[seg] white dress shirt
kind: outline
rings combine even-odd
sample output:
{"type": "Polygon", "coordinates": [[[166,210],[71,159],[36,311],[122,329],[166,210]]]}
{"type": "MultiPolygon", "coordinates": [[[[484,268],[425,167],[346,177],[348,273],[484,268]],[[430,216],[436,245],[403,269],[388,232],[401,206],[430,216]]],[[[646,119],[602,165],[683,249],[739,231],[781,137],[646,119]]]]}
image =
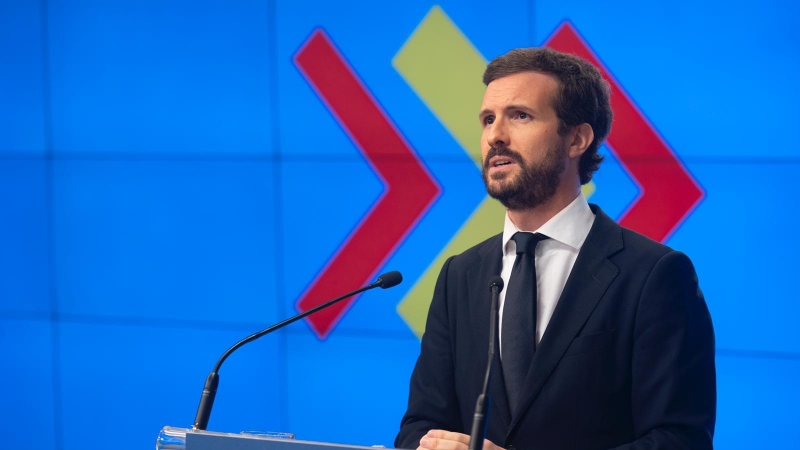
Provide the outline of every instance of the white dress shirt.
{"type": "MultiPolygon", "coordinates": [[[[540,341],[552,316],[580,250],[590,230],[595,218],[582,192],[571,203],[534,232],[542,233],[550,238],[539,243],[536,248],[535,257],[537,291],[536,338],[537,346],[540,341]]],[[[501,292],[499,298],[499,329],[501,356],[502,354],[502,328],[505,297],[511,273],[516,257],[516,244],[511,238],[519,230],[506,213],[502,242],[504,251],[501,275],[506,287],[501,292]]]]}

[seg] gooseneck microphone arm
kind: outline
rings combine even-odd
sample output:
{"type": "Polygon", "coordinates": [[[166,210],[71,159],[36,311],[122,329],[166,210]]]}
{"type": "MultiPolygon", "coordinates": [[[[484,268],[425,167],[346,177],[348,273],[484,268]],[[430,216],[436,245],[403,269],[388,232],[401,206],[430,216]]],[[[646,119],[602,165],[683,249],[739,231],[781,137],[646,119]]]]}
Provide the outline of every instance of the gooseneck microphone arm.
{"type": "Polygon", "coordinates": [[[212,371],[208,376],[204,386],[194,423],[192,428],[196,430],[205,430],[209,420],[219,381],[219,370],[224,361],[236,350],[244,345],[281,328],[340,301],[365,291],[378,287],[385,289],[393,287],[403,282],[401,272],[393,271],[380,275],[375,282],[315,307],[263,330],[255,333],[241,340],[228,349],[217,362],[212,371]]]}
{"type": "Polygon", "coordinates": [[[482,450],[485,434],[486,425],[488,416],[488,400],[487,393],[495,351],[495,339],[497,324],[497,307],[499,294],[502,290],[504,286],[504,280],[499,276],[495,276],[490,281],[489,285],[492,295],[490,314],[489,348],[487,366],[482,390],[477,399],[476,404],[469,446],[469,450],[482,450]]]}

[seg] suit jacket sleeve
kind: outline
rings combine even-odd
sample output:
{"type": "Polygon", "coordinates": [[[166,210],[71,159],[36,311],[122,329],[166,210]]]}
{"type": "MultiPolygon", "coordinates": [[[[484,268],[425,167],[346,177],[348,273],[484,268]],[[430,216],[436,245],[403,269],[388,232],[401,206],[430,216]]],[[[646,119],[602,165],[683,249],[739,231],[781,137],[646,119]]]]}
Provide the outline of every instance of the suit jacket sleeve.
{"type": "Polygon", "coordinates": [[[712,449],[716,404],[715,346],[711,320],[691,261],[683,253],[671,252],[661,258],[655,266],[644,285],[635,319],[632,355],[632,406],[635,441],[616,448],[620,450],[649,449],[712,449]]]}
{"type": "Polygon", "coordinates": [[[395,448],[416,448],[421,438],[431,429],[460,430],[459,422],[458,403],[454,385],[454,368],[453,355],[450,343],[451,333],[449,322],[447,280],[452,256],[444,264],[437,281],[426,324],[426,328],[422,340],[421,352],[411,378],[408,406],[407,411],[401,422],[401,428],[395,442],[395,448]]]}

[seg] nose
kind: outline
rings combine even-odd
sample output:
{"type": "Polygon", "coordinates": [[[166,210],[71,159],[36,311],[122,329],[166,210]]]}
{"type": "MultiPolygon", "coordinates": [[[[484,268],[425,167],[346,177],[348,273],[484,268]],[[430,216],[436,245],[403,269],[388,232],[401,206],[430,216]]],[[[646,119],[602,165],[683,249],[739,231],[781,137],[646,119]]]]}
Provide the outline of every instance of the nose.
{"type": "Polygon", "coordinates": [[[510,146],[509,138],[505,121],[499,116],[488,128],[486,137],[489,147],[506,147],[510,146]]]}

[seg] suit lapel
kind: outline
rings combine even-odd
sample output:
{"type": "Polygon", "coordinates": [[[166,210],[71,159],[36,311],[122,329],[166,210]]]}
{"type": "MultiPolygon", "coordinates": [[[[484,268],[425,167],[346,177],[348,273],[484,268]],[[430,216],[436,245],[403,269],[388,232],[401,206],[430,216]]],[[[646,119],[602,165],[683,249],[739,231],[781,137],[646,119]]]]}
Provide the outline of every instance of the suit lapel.
{"type": "MultiPolygon", "coordinates": [[[[489,281],[492,277],[501,273],[502,263],[502,234],[492,238],[478,251],[481,259],[479,264],[467,272],[469,283],[469,299],[472,328],[475,339],[476,350],[485,363],[481,366],[485,368],[486,354],[483,349],[487,348],[489,341],[489,317],[491,305],[491,293],[489,287],[489,281]]],[[[488,392],[491,400],[490,404],[489,415],[499,417],[500,421],[489,419],[490,426],[502,424],[503,429],[498,431],[497,435],[505,435],[511,422],[511,417],[500,365],[499,336],[495,335],[495,352],[488,392]]]]}
{"type": "Polygon", "coordinates": [[[579,253],[557,305],[535,354],[525,382],[520,412],[512,418],[509,435],[540,391],[573,339],[580,330],[611,283],[618,273],[618,268],[607,259],[608,256],[622,249],[622,235],[621,228],[594,205],[590,205],[596,216],[595,221],[579,253]]]}

